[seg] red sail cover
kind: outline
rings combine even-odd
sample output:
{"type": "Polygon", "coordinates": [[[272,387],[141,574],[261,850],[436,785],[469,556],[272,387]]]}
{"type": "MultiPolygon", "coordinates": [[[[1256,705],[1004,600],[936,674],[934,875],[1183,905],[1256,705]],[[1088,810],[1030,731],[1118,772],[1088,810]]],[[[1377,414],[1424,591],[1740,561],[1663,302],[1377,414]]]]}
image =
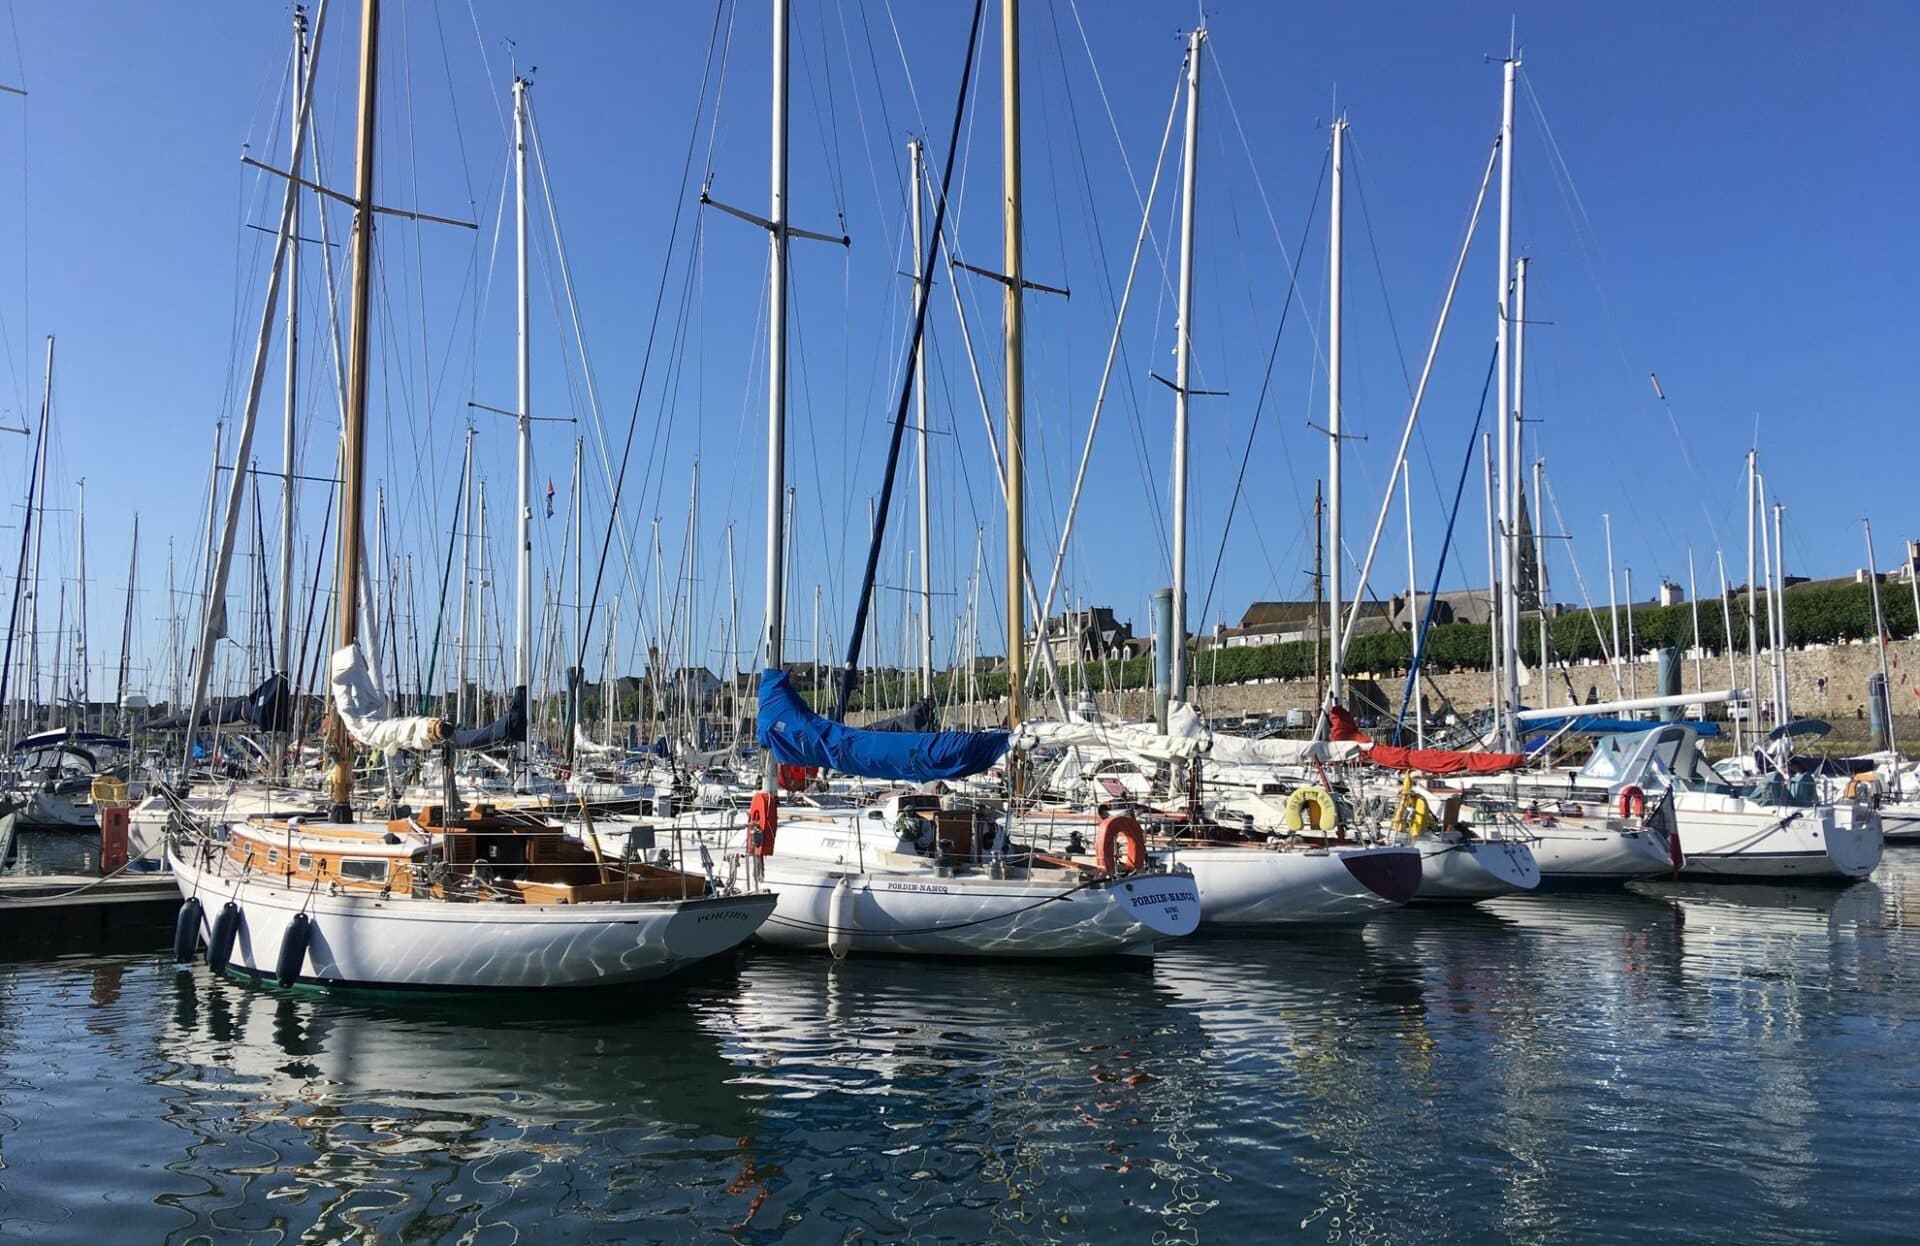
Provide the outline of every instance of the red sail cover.
{"type": "Polygon", "coordinates": [[[1381,767],[1440,775],[1465,773],[1490,774],[1521,768],[1527,760],[1523,754],[1417,749],[1383,745],[1376,745],[1365,753],[1366,760],[1381,767]]]}
{"type": "Polygon", "coordinates": [[[1371,738],[1361,731],[1353,715],[1341,705],[1333,704],[1328,709],[1329,740],[1334,741],[1350,741],[1367,742],[1371,738]]]}

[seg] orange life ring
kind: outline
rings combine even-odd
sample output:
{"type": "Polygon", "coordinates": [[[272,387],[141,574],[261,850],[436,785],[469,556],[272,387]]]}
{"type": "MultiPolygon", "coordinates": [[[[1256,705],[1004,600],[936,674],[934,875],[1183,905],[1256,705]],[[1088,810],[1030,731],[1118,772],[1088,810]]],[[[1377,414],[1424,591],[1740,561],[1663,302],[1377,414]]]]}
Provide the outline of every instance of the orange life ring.
{"type": "Polygon", "coordinates": [[[1096,860],[1099,870],[1106,874],[1138,872],[1146,863],[1146,846],[1144,833],[1137,820],[1125,813],[1101,819],[1096,844],[1096,860]],[[1125,841],[1124,870],[1116,870],[1116,841],[1125,841]]]}
{"type": "Polygon", "coordinates": [[[773,855],[777,825],[777,800],[772,794],[762,791],[752,796],[747,819],[747,850],[749,855],[762,857],[773,855]]]}
{"type": "Polygon", "coordinates": [[[1621,791],[1619,802],[1619,812],[1622,817],[1633,818],[1644,817],[1646,805],[1645,794],[1639,786],[1629,785],[1621,791]]]}

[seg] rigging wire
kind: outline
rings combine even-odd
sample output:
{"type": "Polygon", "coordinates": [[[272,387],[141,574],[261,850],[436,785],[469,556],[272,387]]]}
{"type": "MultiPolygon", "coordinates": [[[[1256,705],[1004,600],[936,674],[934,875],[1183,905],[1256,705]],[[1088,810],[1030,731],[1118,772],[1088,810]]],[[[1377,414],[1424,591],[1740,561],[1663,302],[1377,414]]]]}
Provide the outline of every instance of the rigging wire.
{"type": "MultiPolygon", "coordinates": [[[[612,491],[614,497],[619,497],[626,478],[642,400],[650,373],[661,313],[686,203],[698,136],[698,113],[705,96],[722,27],[721,18],[731,10],[730,0],[718,0],[696,101],[695,122],[690,131],[675,199],[675,207],[643,354],[641,368],[620,463],[612,491]]],[[[613,534],[611,521],[596,564],[593,590],[589,599],[592,606],[597,608],[613,534]]],[[[592,623],[591,611],[578,639],[576,664],[584,666],[592,623]]]]}
{"type": "MultiPolygon", "coordinates": [[[[1208,616],[1232,525],[1242,491],[1256,436],[1265,406],[1281,341],[1298,291],[1298,284],[1290,272],[1288,288],[1271,346],[1233,489],[1229,499],[1215,560],[1200,614],[1202,621],[1208,616]]],[[[1323,161],[1310,202],[1310,208],[1303,226],[1300,248],[1304,248],[1314,220],[1331,158],[1330,148],[1323,161]]]]}

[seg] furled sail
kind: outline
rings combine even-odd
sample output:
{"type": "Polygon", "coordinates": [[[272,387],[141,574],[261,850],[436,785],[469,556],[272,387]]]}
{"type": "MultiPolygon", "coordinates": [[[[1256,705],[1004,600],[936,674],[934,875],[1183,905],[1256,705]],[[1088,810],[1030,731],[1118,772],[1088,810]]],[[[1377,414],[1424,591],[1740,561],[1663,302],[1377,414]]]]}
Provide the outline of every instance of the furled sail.
{"type": "Polygon", "coordinates": [[[786,672],[769,669],[761,673],[758,697],[757,738],[781,764],[815,766],[853,776],[919,782],[962,777],[987,771],[1007,750],[1011,738],[1007,731],[877,732],[838,724],[815,714],[795,691],[786,672]]]}
{"type": "Polygon", "coordinates": [[[1341,763],[1358,760],[1366,746],[1363,742],[1344,740],[1325,741],[1278,739],[1254,739],[1206,729],[1201,723],[1197,713],[1189,704],[1181,703],[1170,707],[1168,718],[1168,735],[1195,738],[1206,735],[1212,740],[1207,755],[1211,763],[1225,765],[1270,766],[1341,763]]]}
{"type": "Polygon", "coordinates": [[[390,715],[386,696],[379,689],[357,644],[334,651],[329,664],[333,706],[352,738],[365,747],[383,751],[425,751],[435,747],[452,733],[451,725],[438,718],[420,716],[402,717],[390,715]]]}

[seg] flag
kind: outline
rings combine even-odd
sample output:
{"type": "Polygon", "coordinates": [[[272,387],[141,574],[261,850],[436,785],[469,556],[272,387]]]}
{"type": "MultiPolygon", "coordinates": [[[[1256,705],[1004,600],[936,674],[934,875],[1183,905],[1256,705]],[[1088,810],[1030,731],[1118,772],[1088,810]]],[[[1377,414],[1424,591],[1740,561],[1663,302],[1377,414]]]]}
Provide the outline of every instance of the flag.
{"type": "Polygon", "coordinates": [[[551,477],[547,483],[545,499],[545,516],[550,519],[554,513],[554,503],[555,489],[551,477]]]}

